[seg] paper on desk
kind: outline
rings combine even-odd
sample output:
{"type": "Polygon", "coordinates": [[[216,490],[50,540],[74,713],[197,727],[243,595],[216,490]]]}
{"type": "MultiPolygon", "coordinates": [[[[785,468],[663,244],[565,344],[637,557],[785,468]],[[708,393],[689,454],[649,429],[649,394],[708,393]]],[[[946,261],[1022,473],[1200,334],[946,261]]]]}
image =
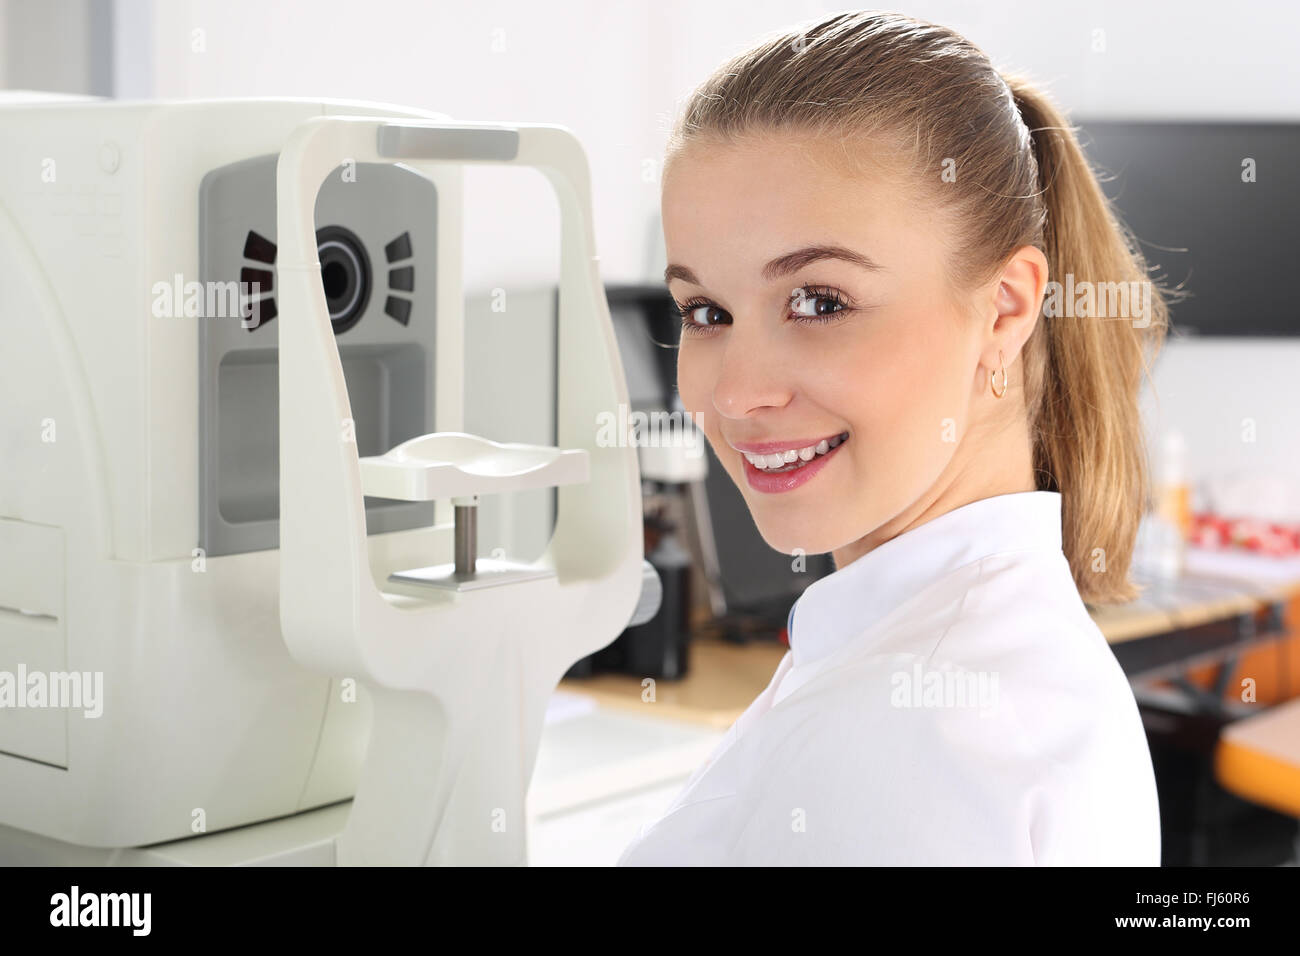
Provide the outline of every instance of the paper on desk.
{"type": "Polygon", "coordinates": [[[552,693],[548,703],[543,723],[548,725],[588,714],[596,710],[598,705],[594,698],[565,691],[557,690],[552,693]]]}
{"type": "Polygon", "coordinates": [[[1246,552],[1189,547],[1186,552],[1185,573],[1234,578],[1273,584],[1300,580],[1300,556],[1276,557],[1246,552]]]}

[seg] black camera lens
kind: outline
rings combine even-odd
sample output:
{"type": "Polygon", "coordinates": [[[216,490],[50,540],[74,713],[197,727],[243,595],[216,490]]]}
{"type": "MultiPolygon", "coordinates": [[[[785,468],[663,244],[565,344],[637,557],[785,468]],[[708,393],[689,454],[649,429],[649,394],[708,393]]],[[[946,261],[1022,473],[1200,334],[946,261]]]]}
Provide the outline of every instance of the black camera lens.
{"type": "Polygon", "coordinates": [[[325,227],[317,231],[318,253],[327,305],[333,329],[336,335],[348,330],[360,320],[368,303],[371,286],[371,271],[368,257],[360,239],[348,229],[337,225],[325,227]]]}

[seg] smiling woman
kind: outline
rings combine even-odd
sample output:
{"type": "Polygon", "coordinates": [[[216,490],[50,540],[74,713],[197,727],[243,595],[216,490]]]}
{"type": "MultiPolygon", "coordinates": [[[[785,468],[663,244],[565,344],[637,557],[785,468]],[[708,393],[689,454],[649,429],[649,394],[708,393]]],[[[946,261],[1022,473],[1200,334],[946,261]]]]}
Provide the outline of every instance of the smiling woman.
{"type": "Polygon", "coordinates": [[[745,500],[766,543],[785,554],[832,552],[838,570],[808,587],[791,614],[791,649],[766,688],[657,824],[643,828],[621,863],[1159,863],[1159,821],[1151,762],[1132,692],[1084,604],[1127,600],[1136,593],[1127,573],[1148,487],[1136,390],[1165,332],[1168,308],[1158,291],[1141,326],[1123,316],[1047,320],[1042,305],[1048,281],[1147,282],[1146,266],[1109,207],[1068,125],[1048,100],[1023,79],[1002,76],[979,49],[948,29],[892,14],[854,11],[777,36],[725,63],[691,96],[668,144],[662,199],[668,283],[684,322],[677,367],[680,395],[745,500]],[[964,673],[997,690],[974,706],[901,707],[898,684],[935,671],[964,673]]]}

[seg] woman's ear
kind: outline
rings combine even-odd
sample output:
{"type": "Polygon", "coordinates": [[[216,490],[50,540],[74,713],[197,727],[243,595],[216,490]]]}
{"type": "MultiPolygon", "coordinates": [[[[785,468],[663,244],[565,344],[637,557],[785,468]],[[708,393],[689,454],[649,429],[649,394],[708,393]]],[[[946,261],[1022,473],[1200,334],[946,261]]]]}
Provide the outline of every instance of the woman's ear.
{"type": "Polygon", "coordinates": [[[994,296],[994,313],[991,321],[985,330],[985,346],[981,355],[981,362],[992,371],[1000,367],[999,352],[1006,364],[1012,363],[1033,331],[1039,316],[1048,277],[1048,264],[1044,253],[1035,246],[1027,245],[1020,248],[1011,256],[998,280],[994,296]]]}

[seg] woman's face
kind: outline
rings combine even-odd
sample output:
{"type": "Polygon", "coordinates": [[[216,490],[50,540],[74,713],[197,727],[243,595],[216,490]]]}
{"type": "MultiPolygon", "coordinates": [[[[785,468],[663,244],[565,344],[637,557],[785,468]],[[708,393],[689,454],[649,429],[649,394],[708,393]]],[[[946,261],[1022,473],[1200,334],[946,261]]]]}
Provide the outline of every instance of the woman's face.
{"type": "Polygon", "coordinates": [[[756,137],[736,146],[690,146],[667,169],[661,198],[670,294],[687,313],[678,356],[679,389],[685,408],[699,420],[715,453],[742,493],[767,544],[786,554],[835,552],[841,566],[867,549],[860,542],[922,510],[975,461],[961,450],[977,397],[990,383],[979,361],[988,344],[979,323],[961,315],[945,291],[945,229],[916,198],[881,171],[853,173],[817,158],[841,147],[756,137]],[[765,475],[748,461],[741,448],[795,449],[847,435],[840,445],[790,472],[765,475]],[[836,247],[858,262],[807,251],[836,247]]]}

